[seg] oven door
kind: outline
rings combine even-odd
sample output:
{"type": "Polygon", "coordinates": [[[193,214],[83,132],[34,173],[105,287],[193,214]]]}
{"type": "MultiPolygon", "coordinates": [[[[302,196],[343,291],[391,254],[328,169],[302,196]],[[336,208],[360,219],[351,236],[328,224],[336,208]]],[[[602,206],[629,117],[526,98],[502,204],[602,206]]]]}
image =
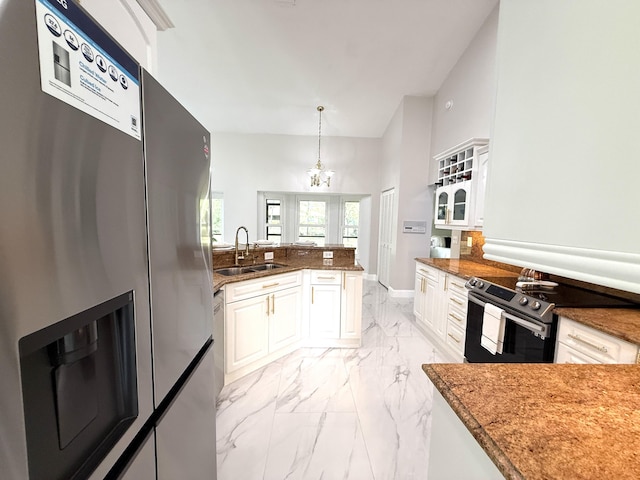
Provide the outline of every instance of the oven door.
{"type": "Polygon", "coordinates": [[[465,361],[472,363],[552,363],[554,357],[556,321],[550,325],[526,318],[511,311],[505,310],[505,333],[502,354],[492,354],[481,345],[482,327],[485,302],[470,292],[468,298],[468,306],[465,348],[465,361]]]}

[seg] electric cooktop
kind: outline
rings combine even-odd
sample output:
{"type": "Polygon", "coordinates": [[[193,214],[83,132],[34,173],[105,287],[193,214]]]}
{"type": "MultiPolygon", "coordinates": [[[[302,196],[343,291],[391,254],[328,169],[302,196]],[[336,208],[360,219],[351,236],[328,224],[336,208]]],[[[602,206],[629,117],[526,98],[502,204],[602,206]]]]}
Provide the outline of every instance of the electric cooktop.
{"type": "Polygon", "coordinates": [[[640,305],[634,303],[629,300],[557,282],[556,286],[546,286],[545,281],[541,281],[538,285],[526,285],[522,287],[517,286],[518,279],[514,277],[484,277],[476,279],[478,282],[482,281],[503,287],[514,292],[521,293],[527,296],[553,304],[557,307],[586,308],[640,308],[640,305]]]}

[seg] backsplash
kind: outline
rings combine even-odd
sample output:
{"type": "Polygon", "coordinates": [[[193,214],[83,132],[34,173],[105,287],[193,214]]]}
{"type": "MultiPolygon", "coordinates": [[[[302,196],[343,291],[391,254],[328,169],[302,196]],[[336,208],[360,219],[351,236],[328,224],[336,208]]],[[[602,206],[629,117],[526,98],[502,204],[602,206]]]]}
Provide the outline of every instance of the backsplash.
{"type": "Polygon", "coordinates": [[[483,247],[485,243],[485,239],[481,231],[461,231],[460,248],[460,259],[469,260],[503,269],[512,272],[519,273],[522,267],[515,266],[489,260],[483,258],[483,247]],[[467,246],[468,238],[472,238],[472,247],[467,246]]]}
{"type": "MultiPolygon", "coordinates": [[[[308,260],[323,260],[323,252],[328,251],[333,251],[333,260],[338,264],[348,261],[355,262],[355,249],[341,245],[327,245],[323,247],[307,247],[288,245],[280,246],[259,247],[251,246],[249,256],[238,263],[241,265],[247,265],[265,263],[264,254],[270,252],[274,254],[273,260],[269,260],[269,262],[278,263],[283,263],[303,257],[308,260]]],[[[230,266],[235,264],[235,252],[232,248],[231,250],[215,251],[212,252],[213,264],[213,269],[230,266]]],[[[240,251],[244,251],[243,247],[240,251]]]]}

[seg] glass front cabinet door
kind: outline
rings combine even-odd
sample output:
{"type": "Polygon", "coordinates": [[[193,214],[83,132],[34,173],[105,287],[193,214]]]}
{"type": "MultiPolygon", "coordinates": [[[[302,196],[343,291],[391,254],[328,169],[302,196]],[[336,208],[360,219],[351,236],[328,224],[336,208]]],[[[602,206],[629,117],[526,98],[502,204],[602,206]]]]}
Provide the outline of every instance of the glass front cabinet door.
{"type": "Polygon", "coordinates": [[[469,219],[471,192],[471,180],[438,188],[436,192],[436,201],[435,224],[443,226],[467,226],[469,223],[469,219]]]}
{"type": "Polygon", "coordinates": [[[434,161],[437,168],[437,176],[435,201],[434,224],[439,227],[458,229],[475,229],[482,226],[484,204],[484,183],[478,184],[486,180],[486,168],[488,157],[488,139],[482,138],[473,138],[434,157],[434,161]],[[485,158],[479,157],[482,152],[485,158]]]}
{"type": "Polygon", "coordinates": [[[449,195],[445,188],[441,191],[442,190],[438,190],[437,196],[436,213],[436,223],[440,222],[444,225],[448,219],[448,201],[449,195]]]}

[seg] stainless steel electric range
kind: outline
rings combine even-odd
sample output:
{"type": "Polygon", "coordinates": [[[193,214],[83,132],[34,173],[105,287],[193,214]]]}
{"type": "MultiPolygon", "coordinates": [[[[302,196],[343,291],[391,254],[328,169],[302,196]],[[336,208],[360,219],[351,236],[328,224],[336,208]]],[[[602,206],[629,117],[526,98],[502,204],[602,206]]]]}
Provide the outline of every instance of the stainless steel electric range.
{"type": "Polygon", "coordinates": [[[581,288],[545,280],[520,281],[515,277],[492,277],[480,278],[472,277],[465,285],[468,290],[468,305],[465,350],[465,360],[470,363],[551,363],[554,359],[556,334],[558,320],[554,311],[556,307],[591,308],[601,308],[640,307],[628,300],[581,288]],[[503,332],[500,336],[501,345],[497,352],[483,347],[483,321],[487,304],[493,306],[490,311],[498,311],[503,323],[503,332]]]}

